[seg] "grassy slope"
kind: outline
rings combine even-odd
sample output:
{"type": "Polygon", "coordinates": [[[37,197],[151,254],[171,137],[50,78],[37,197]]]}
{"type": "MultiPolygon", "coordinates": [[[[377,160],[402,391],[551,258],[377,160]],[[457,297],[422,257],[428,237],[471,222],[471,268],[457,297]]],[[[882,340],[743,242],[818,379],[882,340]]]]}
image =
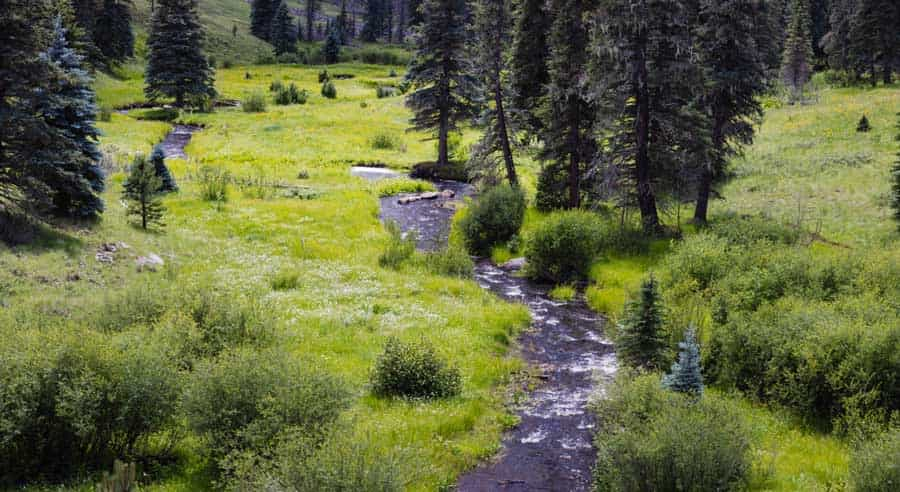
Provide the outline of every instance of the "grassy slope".
{"type": "MultiPolygon", "coordinates": [[[[207,125],[186,150],[194,159],[170,162],[182,191],[165,199],[168,226],[164,234],[143,233],[126,223],[120,199],[122,174],[112,175],[105,197],[107,206],[102,222],[90,231],[75,230],[40,247],[0,248],[0,284],[10,286],[1,293],[8,309],[0,310],[0,326],[23,331],[61,324],[60,313],[76,321],[55,329],[86,330],[76,320],[87,319],[119,291],[144,280],[179,289],[204,281],[239,295],[255,295],[271,305],[280,330],[279,344],[346,378],[358,397],[347,416],[356,432],[372,436],[377,446],[406,449],[419,459],[407,463],[406,474],[420,491],[453,482],[458,473],[495,450],[502,430],[509,421],[496,387],[521,367],[519,360],[507,358],[508,339],[527,322],[527,310],[498,301],[472,282],[435,276],[411,266],[400,273],[379,268],[376,262],[387,237],[379,221],[376,186],[348,174],[350,160],[380,160],[401,166],[428,158],[434,147],[418,134],[404,134],[406,115],[401,98],[377,99],[367,80],[387,75],[388,67],[342,66],[334,69],[358,74],[355,80],[337,81],[339,98],[330,102],[319,95],[315,69],[253,67],[254,78],[246,82],[243,67],[219,72],[219,90],[227,95],[239,95],[246,90],[266,88],[274,76],[294,81],[312,92],[308,105],[284,107],[270,105],[267,113],[247,114],[233,108],[187,118],[207,125]],[[367,375],[387,336],[430,339],[465,375],[464,395],[446,402],[412,403],[382,401],[366,396],[367,375]],[[240,177],[260,177],[311,187],[322,195],[313,201],[284,198],[256,199],[231,188],[231,200],[221,209],[200,200],[195,174],[201,164],[219,165],[240,177]],[[133,257],[151,252],[160,253],[169,263],[168,273],[140,274],[135,271],[133,257]],[[131,246],[113,266],[96,263],[93,253],[102,242],[122,241],[131,246]],[[388,130],[405,144],[397,150],[372,151],[368,142],[373,135],[388,130]],[[275,292],[269,282],[282,271],[299,271],[301,282],[297,289],[275,292]],[[310,179],[296,179],[299,170],[308,170],[310,179]],[[68,274],[77,272],[82,280],[67,281],[68,274]]],[[[120,154],[150,151],[150,144],[165,134],[166,125],[114,114],[111,122],[101,124],[104,146],[114,145],[120,154]]],[[[154,487],[166,490],[192,490],[198,485],[190,469],[154,487]]],[[[100,100],[122,96],[101,85],[100,100]]]]}

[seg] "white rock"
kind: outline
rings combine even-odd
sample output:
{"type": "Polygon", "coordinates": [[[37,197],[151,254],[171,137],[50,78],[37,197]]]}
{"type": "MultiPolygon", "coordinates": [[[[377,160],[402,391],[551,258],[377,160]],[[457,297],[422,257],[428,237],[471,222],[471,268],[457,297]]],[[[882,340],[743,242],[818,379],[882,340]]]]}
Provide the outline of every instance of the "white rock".
{"type": "Polygon", "coordinates": [[[159,268],[164,265],[164,260],[159,256],[155,254],[151,253],[146,256],[141,256],[136,259],[136,265],[139,272],[146,270],[154,272],[159,268]]]}

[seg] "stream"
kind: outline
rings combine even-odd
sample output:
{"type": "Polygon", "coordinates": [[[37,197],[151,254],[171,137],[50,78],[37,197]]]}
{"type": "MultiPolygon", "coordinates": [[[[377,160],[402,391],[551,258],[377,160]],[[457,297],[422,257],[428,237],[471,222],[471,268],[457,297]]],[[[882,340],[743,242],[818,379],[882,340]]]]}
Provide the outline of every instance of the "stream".
{"type": "Polygon", "coordinates": [[[185,159],[187,156],[184,149],[190,141],[193,134],[201,129],[201,127],[192,125],[184,125],[176,124],[160,144],[162,147],[165,158],[178,158],[185,159]]]}
{"type": "MultiPolygon", "coordinates": [[[[476,262],[475,279],[482,287],[511,302],[520,302],[528,307],[532,320],[530,328],[518,337],[520,356],[540,372],[540,382],[522,406],[516,410],[521,422],[505,436],[498,456],[461,476],[457,486],[459,491],[589,491],[591,482],[591,471],[595,458],[592,442],[594,419],[587,406],[596,384],[603,385],[612,379],[617,367],[613,346],[603,333],[604,319],[589,309],[582,297],[566,302],[555,301],[548,296],[550,286],[534,284],[513,271],[493,265],[489,260],[483,259],[476,262]]],[[[398,222],[402,231],[416,234],[418,247],[424,250],[434,250],[446,245],[451,219],[460,200],[473,194],[472,187],[462,182],[435,182],[439,191],[452,190],[455,197],[419,201],[401,205],[397,196],[381,198],[381,220],[398,222]]],[[[372,175],[364,168],[354,168],[351,173],[366,179],[402,176],[383,169],[372,175]]]]}

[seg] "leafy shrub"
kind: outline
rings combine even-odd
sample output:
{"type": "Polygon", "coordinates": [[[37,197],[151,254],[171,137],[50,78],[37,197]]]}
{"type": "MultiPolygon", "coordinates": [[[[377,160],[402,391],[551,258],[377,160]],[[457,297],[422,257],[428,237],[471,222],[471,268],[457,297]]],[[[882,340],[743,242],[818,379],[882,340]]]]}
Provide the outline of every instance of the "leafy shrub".
{"type": "Polygon", "coordinates": [[[284,85],[282,81],[279,79],[275,79],[270,83],[269,90],[271,92],[276,93],[284,89],[284,85]]]}
{"type": "Polygon", "coordinates": [[[475,254],[484,254],[489,252],[491,247],[507,241],[519,232],[524,218],[526,206],[524,192],[519,188],[504,184],[495,187],[486,192],[468,207],[465,214],[457,224],[462,233],[467,250],[475,254]]]}
{"type": "Polygon", "coordinates": [[[738,490],[744,485],[751,466],[749,434],[739,414],[729,406],[729,401],[706,397],[697,401],[662,389],[657,375],[644,375],[631,380],[620,378],[610,391],[609,398],[600,400],[597,407],[600,429],[595,439],[598,455],[594,476],[595,491],[683,490],[687,491],[738,490]]]}
{"type": "Polygon", "coordinates": [[[900,428],[896,428],[858,446],[851,455],[850,472],[850,479],[851,489],[857,492],[884,492],[897,490],[900,485],[900,428]]]}
{"type": "Polygon", "coordinates": [[[200,186],[200,193],[202,200],[206,201],[223,203],[228,201],[228,186],[231,179],[230,173],[218,167],[208,166],[202,166],[198,175],[198,179],[200,186]]]}
{"type": "Polygon", "coordinates": [[[171,122],[177,119],[179,115],[179,110],[174,108],[152,108],[154,109],[149,109],[137,111],[132,111],[130,115],[139,120],[171,122]]]}
{"type": "Polygon", "coordinates": [[[468,172],[466,167],[465,162],[451,162],[446,165],[439,166],[434,162],[422,162],[414,165],[412,170],[410,176],[417,179],[436,180],[447,180],[465,182],[469,180],[468,172]]]}
{"type": "Polygon", "coordinates": [[[406,343],[392,337],[387,340],[384,351],[379,357],[371,376],[372,392],[379,396],[395,396],[415,398],[443,398],[458,395],[461,389],[461,377],[458,369],[448,366],[446,362],[438,357],[433,348],[423,340],[417,343],[406,343]]]}
{"type": "Polygon", "coordinates": [[[302,104],[306,104],[308,97],[308,91],[304,90],[299,90],[295,84],[291,83],[288,87],[283,87],[277,90],[275,96],[275,103],[279,105],[302,104]]]}
{"type": "Polygon", "coordinates": [[[282,353],[276,352],[257,353],[246,349],[224,353],[220,358],[202,362],[193,372],[184,397],[184,407],[190,427],[207,440],[209,453],[219,463],[220,469],[229,462],[225,458],[231,453],[246,451],[261,452],[277,443],[278,439],[286,435],[320,443],[340,413],[349,404],[349,394],[343,384],[334,377],[315,371],[312,364],[303,364],[282,353]]]}
{"type": "Polygon", "coordinates": [[[259,91],[254,91],[245,94],[241,104],[242,108],[244,112],[262,112],[266,111],[266,106],[267,106],[265,94],[259,91]]]}
{"type": "Polygon", "coordinates": [[[269,311],[256,295],[237,296],[230,292],[225,292],[205,285],[187,297],[185,308],[196,324],[199,336],[198,345],[201,351],[200,356],[214,356],[229,348],[248,345],[263,345],[273,337],[274,324],[269,311]]]}
{"type": "Polygon", "coordinates": [[[593,258],[599,253],[600,241],[603,231],[602,223],[596,215],[587,211],[574,210],[553,213],[540,223],[528,237],[525,254],[528,267],[528,273],[531,277],[556,283],[565,283],[585,278],[593,258]]]}
{"type": "Polygon", "coordinates": [[[334,84],[331,80],[326,80],[323,84],[321,88],[321,95],[326,98],[333,99],[337,97],[337,92],[336,88],[334,84]]]}
{"type": "Polygon", "coordinates": [[[112,115],[112,109],[107,106],[101,106],[99,110],[98,119],[103,122],[107,122],[111,121],[112,115]]]}
{"type": "Polygon", "coordinates": [[[387,150],[399,148],[401,145],[400,139],[393,134],[382,132],[378,132],[370,139],[370,144],[373,149],[382,150],[387,150]]]}
{"type": "Polygon", "coordinates": [[[134,325],[141,325],[148,326],[160,319],[172,303],[171,293],[154,282],[146,281],[132,284],[123,289],[115,291],[102,303],[92,320],[94,325],[103,330],[123,330],[134,325]]]}
{"type": "Polygon", "coordinates": [[[549,293],[549,295],[552,299],[563,302],[567,302],[573,300],[577,293],[575,286],[563,284],[565,285],[556,285],[549,293]]]}
{"type": "Polygon", "coordinates": [[[418,193],[434,191],[436,187],[430,182],[416,179],[400,178],[384,179],[377,182],[378,193],[380,197],[384,197],[396,195],[403,193],[418,193]]]}
{"type": "Polygon", "coordinates": [[[474,273],[474,263],[466,251],[462,248],[451,246],[438,251],[429,252],[424,255],[424,263],[426,268],[433,273],[440,275],[463,278],[471,278],[474,273]]]}
{"type": "Polygon", "coordinates": [[[75,473],[101,468],[118,456],[132,457],[141,455],[146,438],[170,424],[175,412],[178,378],[176,369],[159,350],[142,343],[118,345],[105,336],[84,331],[76,334],[20,333],[0,350],[0,418],[0,484],[67,479],[75,473]]]}
{"type": "Polygon", "coordinates": [[[416,245],[416,239],[411,235],[405,238],[399,226],[396,222],[386,222],[385,227],[389,235],[389,240],[384,252],[379,257],[379,265],[384,268],[397,269],[414,254],[416,245]]]}

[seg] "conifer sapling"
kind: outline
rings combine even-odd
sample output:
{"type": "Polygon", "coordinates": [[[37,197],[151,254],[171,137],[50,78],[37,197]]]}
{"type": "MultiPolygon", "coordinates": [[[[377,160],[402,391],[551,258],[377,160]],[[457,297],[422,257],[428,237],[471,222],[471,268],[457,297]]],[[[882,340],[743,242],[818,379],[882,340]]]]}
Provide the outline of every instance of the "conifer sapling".
{"type": "Polygon", "coordinates": [[[162,181],[157,174],[152,162],[143,155],[137,155],[133,162],[128,178],[124,184],[123,197],[127,204],[127,216],[138,218],[142,229],[146,230],[151,227],[163,227],[162,218],[165,210],[159,197],[162,181]]]}
{"type": "Polygon", "coordinates": [[[669,373],[662,378],[662,386],[675,392],[688,393],[698,396],[702,395],[703,389],[703,379],[701,371],[700,349],[695,328],[690,326],[684,336],[684,341],[679,343],[679,354],[678,361],[673,363],[669,373]]]}
{"type": "Polygon", "coordinates": [[[650,370],[660,369],[664,366],[666,343],[663,333],[664,311],[656,279],[651,275],[643,281],[637,298],[630,300],[626,306],[624,317],[619,326],[619,332],[616,342],[619,359],[630,366],[650,370]]]}

